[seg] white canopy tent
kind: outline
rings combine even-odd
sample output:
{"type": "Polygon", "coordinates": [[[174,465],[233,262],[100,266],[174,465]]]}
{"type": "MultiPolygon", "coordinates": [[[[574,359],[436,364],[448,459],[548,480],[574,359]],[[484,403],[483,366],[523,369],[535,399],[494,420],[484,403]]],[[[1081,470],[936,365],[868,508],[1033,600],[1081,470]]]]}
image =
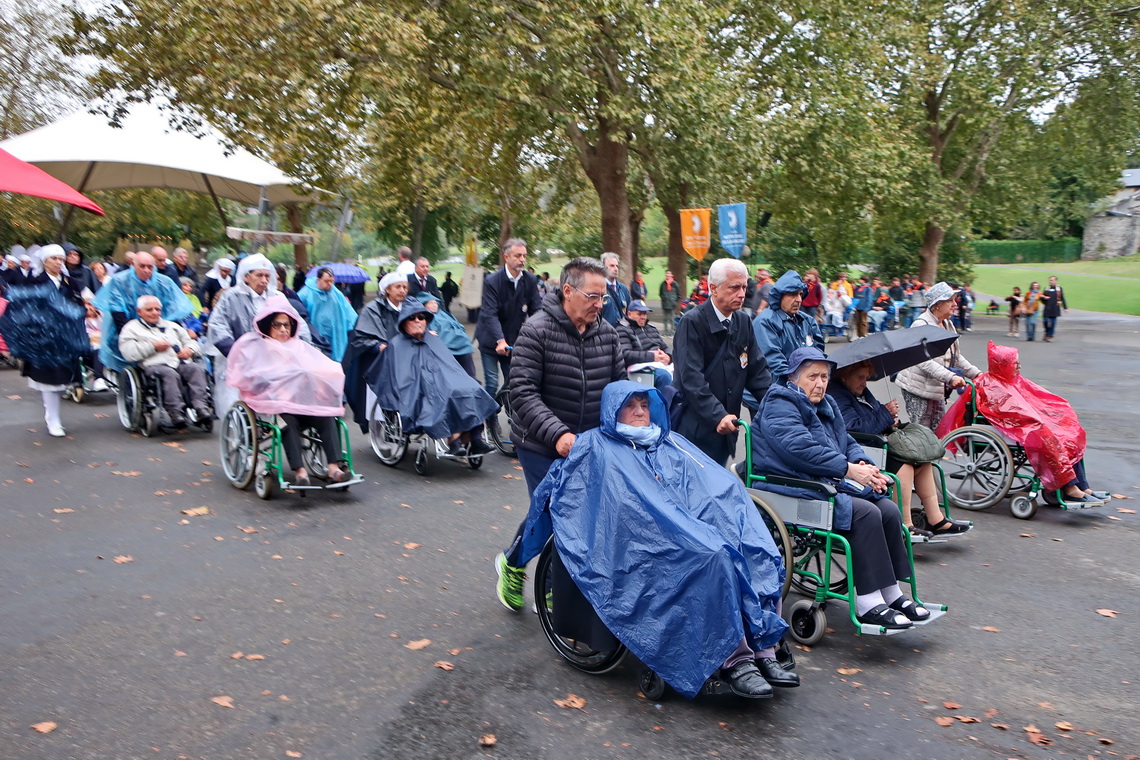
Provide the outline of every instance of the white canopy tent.
{"type": "Polygon", "coordinates": [[[165,115],[154,104],[134,104],[116,128],[103,115],[80,111],[52,123],[0,143],[1,148],[82,192],[143,187],[185,190],[211,194],[225,225],[225,216],[217,198],[225,198],[257,207],[263,199],[272,205],[293,202],[332,202],[337,196],[327,191],[301,189],[300,181],[286,175],[275,166],[238,147],[228,151],[219,133],[207,123],[202,126],[203,137],[173,129],[165,115]]]}

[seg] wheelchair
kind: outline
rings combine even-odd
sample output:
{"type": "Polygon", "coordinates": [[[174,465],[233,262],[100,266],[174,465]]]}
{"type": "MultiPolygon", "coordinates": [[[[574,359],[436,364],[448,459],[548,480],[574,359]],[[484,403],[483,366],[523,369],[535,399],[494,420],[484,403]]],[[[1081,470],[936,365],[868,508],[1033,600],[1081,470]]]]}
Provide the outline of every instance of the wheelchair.
{"type": "MultiPolygon", "coordinates": [[[[139,366],[128,365],[119,371],[113,384],[109,383],[115,390],[118,416],[123,428],[131,432],[138,432],[147,437],[154,437],[161,428],[170,426],[170,421],[163,405],[163,384],[156,378],[146,375],[139,366]]],[[[214,383],[212,374],[207,370],[205,402],[207,414],[201,419],[190,405],[188,390],[182,386],[184,408],[187,421],[208,433],[212,432],[214,419],[213,400],[214,383]]]]}
{"type": "Polygon", "coordinates": [[[820,324],[820,328],[824,337],[825,343],[830,343],[832,338],[846,337],[849,343],[853,340],[854,332],[854,325],[853,318],[854,308],[852,304],[845,307],[842,319],[842,325],[836,325],[829,322],[825,311],[823,315],[823,320],[820,324]]]}
{"type": "Polygon", "coordinates": [[[64,392],[64,398],[80,405],[91,394],[106,391],[115,391],[116,385],[113,378],[99,376],[82,357],[79,362],[79,380],[71,384],[64,392]],[[106,384],[105,388],[95,389],[95,383],[97,379],[102,379],[106,384]]]}
{"type": "Polygon", "coordinates": [[[494,446],[504,455],[512,458],[516,456],[516,448],[511,438],[511,417],[512,413],[509,392],[506,381],[495,396],[498,406],[498,412],[486,422],[487,432],[494,446]]]}
{"type": "MultiPolygon", "coordinates": [[[[341,418],[336,419],[342,458],[350,475],[349,479],[338,483],[328,482],[306,486],[290,483],[284,474],[289,470],[285,462],[281,428],[276,415],[259,415],[243,401],[237,401],[222,418],[220,436],[220,454],[224,472],[231,485],[240,490],[247,489],[252,482],[256,495],[263,500],[271,499],[279,489],[292,490],[304,498],[308,491],[344,490],[363,481],[364,477],[354,471],[347,426],[341,418]]],[[[328,467],[321,440],[314,429],[301,430],[301,450],[303,465],[315,479],[326,480],[328,473],[328,467]]]]}
{"type": "MultiPolygon", "coordinates": [[[[976,511],[988,509],[1012,494],[1008,510],[1016,518],[1026,520],[1034,518],[1038,510],[1038,496],[1042,494],[1042,483],[1029,461],[1027,453],[1021,445],[992,426],[978,410],[975,384],[966,378],[966,425],[951,431],[941,441],[948,451],[941,463],[948,479],[955,484],[947,493],[951,502],[960,508],[976,511]]],[[[1066,503],[1062,489],[1053,493],[1061,510],[1080,510],[1098,508],[1103,504],[1066,503]]]]}
{"type": "MultiPolygon", "coordinates": [[[[416,444],[414,467],[418,475],[425,476],[430,472],[430,460],[433,455],[436,460],[448,460],[464,463],[472,470],[478,470],[483,464],[483,455],[457,456],[450,453],[448,439],[433,439],[421,431],[406,430],[399,411],[381,409],[378,402],[373,402],[368,421],[368,434],[373,451],[382,463],[391,467],[397,466],[404,458],[411,444],[416,444]]],[[[505,395],[505,388],[499,393],[505,395]]]]}
{"type": "MultiPolygon", "coordinates": [[[[826,606],[833,600],[847,602],[849,618],[858,635],[893,635],[910,629],[891,629],[857,621],[850,542],[832,529],[837,490],[829,484],[795,478],[753,474],[751,452],[752,433],[749,426],[738,422],[745,430],[745,461],[736,469],[754,500],[783,521],[792,541],[792,561],[786,564],[791,584],[807,598],[798,600],[785,610],[791,636],[801,645],[812,646],[821,641],[827,629],[826,606]],[[809,499],[756,489],[758,482],[815,491],[819,498],[809,499]]],[[[912,600],[932,613],[926,621],[912,621],[912,627],[925,626],[943,616],[948,609],[947,605],[923,602],[918,595],[912,546],[908,540],[905,544],[911,569],[909,577],[899,581],[909,584],[912,600]]]]}
{"type": "MultiPolygon", "coordinates": [[[[534,610],[538,616],[544,634],[559,656],[575,668],[586,673],[597,675],[608,673],[620,665],[629,651],[619,641],[613,649],[596,649],[589,643],[565,637],[557,631],[554,616],[554,605],[557,598],[554,582],[555,565],[560,564],[553,536],[544,546],[535,566],[533,591],[535,600],[534,610]]],[[[786,598],[792,582],[791,566],[792,550],[792,539],[779,515],[754,494],[749,493],[770,532],[786,568],[781,598],[786,598]]],[[[670,689],[661,677],[645,666],[640,666],[638,678],[639,689],[649,700],[658,701],[665,697],[670,689]]],[[[731,694],[731,689],[715,674],[705,682],[699,694],[703,696],[731,694]]],[[[795,660],[785,642],[781,642],[777,649],[777,659],[786,666],[794,668],[795,660]]]]}

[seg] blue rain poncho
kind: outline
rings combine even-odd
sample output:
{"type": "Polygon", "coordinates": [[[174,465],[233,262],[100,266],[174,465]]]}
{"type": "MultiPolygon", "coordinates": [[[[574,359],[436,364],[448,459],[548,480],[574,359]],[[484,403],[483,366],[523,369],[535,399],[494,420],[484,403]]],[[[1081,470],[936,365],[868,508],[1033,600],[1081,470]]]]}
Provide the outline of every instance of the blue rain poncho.
{"type": "Polygon", "coordinates": [[[743,636],[756,651],[777,644],[788,626],[776,612],[786,571],[772,537],[741,482],[684,438],[670,432],[667,412],[659,392],[629,380],[608,384],[602,395],[601,427],[579,434],[567,458],[556,462],[534,494],[523,537],[522,562],[537,555],[552,532],[562,563],[606,627],[638,658],[684,696],[693,697],[736,648],[743,636]],[[635,393],[649,394],[651,422],[663,431],[656,441],[646,446],[635,444],[617,431],[617,415],[622,406],[635,393]]]}
{"type": "Polygon", "coordinates": [[[326,291],[317,288],[315,278],[310,278],[297,295],[308,311],[308,320],[329,343],[331,347],[331,359],[341,362],[348,344],[348,335],[357,322],[357,314],[343,293],[334,287],[326,291]]]}
{"type": "Polygon", "coordinates": [[[113,276],[111,280],[97,292],[94,304],[103,316],[103,327],[100,357],[105,367],[118,371],[127,366],[118,348],[119,330],[113,321],[113,312],[125,313],[130,320],[137,316],[137,299],[144,295],[156,296],[162,304],[162,319],[179,322],[191,314],[192,308],[190,302],[175,281],[156,272],[145,282],[139,279],[133,268],[129,267],[113,276]]]}
{"type": "MultiPolygon", "coordinates": [[[[438,311],[434,312],[430,329],[437,334],[454,357],[474,353],[474,347],[463,326],[455,317],[441,307],[438,311]]],[[[431,300],[441,304],[441,300],[426,290],[414,296],[425,305],[431,300]]]]}

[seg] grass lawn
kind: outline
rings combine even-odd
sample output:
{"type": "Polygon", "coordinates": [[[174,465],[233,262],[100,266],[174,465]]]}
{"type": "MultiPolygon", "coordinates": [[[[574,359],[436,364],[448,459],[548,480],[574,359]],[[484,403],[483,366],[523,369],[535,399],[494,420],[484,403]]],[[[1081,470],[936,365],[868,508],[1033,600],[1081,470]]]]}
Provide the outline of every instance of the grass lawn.
{"type": "Polygon", "coordinates": [[[1103,262],[1043,263],[1018,266],[976,265],[973,289],[994,296],[1000,302],[1016,285],[1026,291],[1030,283],[1036,280],[1045,288],[1050,274],[1055,274],[1064,290],[1070,308],[1135,315],[1140,315],[1140,261],[1140,257],[1129,257],[1103,262]]]}

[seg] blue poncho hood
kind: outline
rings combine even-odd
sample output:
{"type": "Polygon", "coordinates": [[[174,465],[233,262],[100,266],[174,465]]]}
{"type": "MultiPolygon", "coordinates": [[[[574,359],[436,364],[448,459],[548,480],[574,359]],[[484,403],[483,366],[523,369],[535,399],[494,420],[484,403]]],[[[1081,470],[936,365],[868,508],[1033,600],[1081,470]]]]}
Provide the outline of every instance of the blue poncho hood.
{"type": "Polygon", "coordinates": [[[803,281],[800,275],[794,270],[789,270],[782,275],[773,285],[768,294],[769,304],[779,310],[781,298],[786,294],[798,292],[806,294],[808,289],[807,285],[803,281]]]}
{"type": "MultiPolygon", "coordinates": [[[[461,355],[473,353],[474,347],[463,326],[456,318],[441,307],[435,314],[430,328],[437,333],[439,337],[453,355],[461,355]]],[[[414,297],[426,306],[429,301],[441,303],[440,299],[427,291],[422,291],[414,297]]]]}
{"type": "Polygon", "coordinates": [[[132,266],[124,271],[117,272],[108,283],[97,292],[94,305],[103,314],[103,329],[100,350],[100,358],[106,367],[113,370],[122,370],[127,364],[119,351],[118,344],[119,331],[114,322],[112,312],[124,313],[132,320],[137,314],[136,306],[138,298],[144,295],[155,295],[163,305],[161,317],[177,323],[191,314],[192,308],[190,302],[179,286],[170,278],[155,271],[147,281],[140,280],[132,266]]]}
{"type": "Polygon", "coordinates": [[[331,350],[331,358],[338,362],[342,360],[348,344],[348,335],[355,325],[357,318],[357,314],[346,297],[337,288],[333,287],[326,291],[319,288],[316,283],[316,278],[310,278],[296,295],[307,310],[310,323],[329,343],[331,350]]]}
{"type": "Polygon", "coordinates": [[[639,658],[679,692],[692,698],[735,649],[743,636],[757,650],[777,643],[787,627],[776,612],[785,572],[773,539],[740,481],[681,436],[670,432],[664,403],[658,391],[628,380],[609,384],[603,391],[601,427],[579,434],[567,458],[556,462],[534,493],[523,537],[522,562],[537,555],[552,533],[564,567],[607,628],[639,658]],[[632,394],[648,393],[651,421],[664,431],[654,446],[637,446],[617,433],[617,413],[632,394]]]}

